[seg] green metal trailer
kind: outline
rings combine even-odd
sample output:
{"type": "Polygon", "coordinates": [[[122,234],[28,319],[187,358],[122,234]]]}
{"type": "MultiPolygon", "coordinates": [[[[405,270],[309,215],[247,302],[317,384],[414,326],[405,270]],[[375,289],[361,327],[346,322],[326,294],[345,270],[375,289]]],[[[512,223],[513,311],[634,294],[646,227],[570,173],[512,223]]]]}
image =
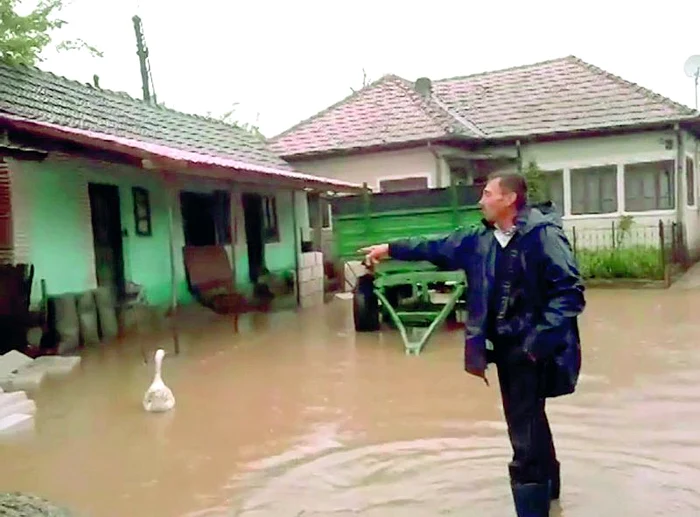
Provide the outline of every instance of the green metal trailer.
{"type": "MultiPolygon", "coordinates": [[[[335,198],[332,203],[333,238],[336,257],[344,263],[364,260],[360,249],[367,246],[415,236],[428,237],[443,235],[461,227],[477,223],[482,218],[477,202],[482,189],[474,186],[452,186],[447,188],[373,194],[367,190],[364,194],[335,198]]],[[[405,262],[390,260],[358,272],[353,291],[353,310],[355,329],[359,332],[379,331],[383,322],[398,329],[404,342],[406,353],[418,355],[434,333],[461,304],[466,285],[464,271],[444,271],[427,262],[405,262]]]]}

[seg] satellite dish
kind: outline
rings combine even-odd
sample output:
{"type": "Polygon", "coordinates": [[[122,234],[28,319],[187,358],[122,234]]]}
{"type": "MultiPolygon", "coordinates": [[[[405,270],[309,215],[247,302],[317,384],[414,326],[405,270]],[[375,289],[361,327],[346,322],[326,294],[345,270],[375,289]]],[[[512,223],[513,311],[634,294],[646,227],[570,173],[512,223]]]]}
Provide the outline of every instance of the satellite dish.
{"type": "Polygon", "coordinates": [[[684,67],[685,74],[689,77],[697,77],[700,72],[700,55],[693,55],[686,60],[684,67]]]}
{"type": "Polygon", "coordinates": [[[695,88],[695,110],[698,111],[698,84],[700,77],[700,55],[693,55],[686,60],[684,67],[685,74],[689,77],[694,78],[695,88]]]}

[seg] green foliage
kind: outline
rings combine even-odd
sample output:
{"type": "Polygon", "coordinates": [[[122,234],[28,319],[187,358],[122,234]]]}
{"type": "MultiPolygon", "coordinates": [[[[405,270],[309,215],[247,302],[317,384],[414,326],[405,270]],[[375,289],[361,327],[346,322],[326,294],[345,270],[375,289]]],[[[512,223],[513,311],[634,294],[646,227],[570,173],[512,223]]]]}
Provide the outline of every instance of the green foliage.
{"type": "Polygon", "coordinates": [[[545,176],[535,161],[531,161],[523,172],[528,184],[528,202],[531,204],[541,203],[550,200],[549,186],[545,176]]]}
{"type": "Polygon", "coordinates": [[[618,224],[616,228],[615,241],[616,248],[622,247],[629,238],[634,221],[632,216],[628,215],[621,216],[618,224]]]}
{"type": "Polygon", "coordinates": [[[663,279],[661,252],[658,248],[651,246],[629,246],[631,247],[593,250],[584,249],[577,252],[577,259],[582,277],[586,279],[663,279]]]}
{"type": "Polygon", "coordinates": [[[632,216],[624,215],[619,220],[615,226],[613,245],[602,249],[578,249],[576,255],[582,277],[586,279],[662,279],[664,275],[661,250],[657,247],[646,244],[642,245],[630,245],[629,242],[632,237],[632,229],[635,221],[632,216]]]}
{"type": "MultiPolygon", "coordinates": [[[[40,55],[45,48],[52,42],[52,33],[67,24],[59,15],[65,4],[65,0],[39,0],[37,6],[27,14],[23,15],[18,14],[17,9],[21,5],[21,0],[0,0],[0,61],[13,65],[34,65],[41,60],[40,55]]],[[[78,39],[70,41],[62,41],[56,47],[58,51],[88,50],[92,55],[101,57],[102,53],[82,40],[78,39]]]]}
{"type": "Polygon", "coordinates": [[[237,110],[238,103],[234,103],[233,107],[229,110],[218,116],[214,115],[210,112],[207,113],[207,116],[225,123],[235,126],[248,132],[261,140],[265,140],[264,136],[261,132],[258,125],[236,120],[234,116],[237,110]]]}

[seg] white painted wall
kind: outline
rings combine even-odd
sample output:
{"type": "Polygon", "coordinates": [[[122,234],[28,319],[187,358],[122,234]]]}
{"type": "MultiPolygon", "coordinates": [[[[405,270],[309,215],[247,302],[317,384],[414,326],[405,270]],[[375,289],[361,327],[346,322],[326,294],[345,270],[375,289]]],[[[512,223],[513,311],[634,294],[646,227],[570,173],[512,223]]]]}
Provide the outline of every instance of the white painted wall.
{"type": "MultiPolygon", "coordinates": [[[[294,163],[295,167],[302,172],[319,176],[361,184],[365,182],[375,193],[380,191],[380,181],[390,179],[396,179],[419,176],[426,177],[430,188],[440,187],[448,176],[447,168],[443,160],[437,158],[426,145],[419,148],[335,157],[294,163]]],[[[332,229],[324,229],[322,233],[322,250],[325,256],[332,256],[334,247],[332,229]]]]}
{"type": "MultiPolygon", "coordinates": [[[[700,258],[700,188],[698,184],[699,179],[698,170],[698,161],[700,158],[700,141],[691,134],[684,132],[683,138],[684,142],[684,153],[686,158],[692,159],[694,171],[694,182],[695,192],[693,193],[694,205],[687,205],[687,196],[686,183],[684,180],[684,220],[686,237],[691,256],[694,260],[700,258]]],[[[683,160],[682,167],[682,177],[686,179],[686,160],[683,160]]]]}
{"type": "Polygon", "coordinates": [[[430,188],[439,187],[442,179],[439,174],[437,160],[431,151],[426,146],[420,148],[345,156],[299,162],[294,163],[295,167],[303,172],[319,176],[361,184],[365,182],[375,191],[379,191],[379,180],[396,179],[417,176],[427,177],[430,188]]]}
{"type": "MultiPolygon", "coordinates": [[[[637,212],[626,210],[625,205],[624,180],[624,165],[648,161],[676,160],[677,154],[676,134],[672,131],[658,131],[625,135],[542,143],[525,144],[521,148],[523,165],[527,166],[530,161],[535,160],[540,168],[546,170],[563,170],[563,176],[565,207],[564,220],[566,228],[570,231],[575,226],[579,232],[577,245],[584,247],[608,246],[612,233],[611,226],[625,214],[633,217],[633,231],[635,243],[658,244],[658,224],[659,220],[669,223],[677,219],[676,209],[637,212]],[[617,165],[617,187],[618,209],[616,213],[575,215],[571,214],[571,169],[583,168],[604,165],[617,165]],[[671,141],[672,148],[666,149],[667,140],[671,141]]],[[[695,225],[687,232],[695,239],[699,239],[700,227],[695,225]]],[[[685,195],[675,201],[685,204],[685,195]]],[[[683,192],[685,192],[685,181],[683,181],[683,192]]],[[[684,172],[680,175],[684,179],[684,172]]]]}
{"type": "MultiPolygon", "coordinates": [[[[697,200],[693,206],[686,206],[685,160],[677,164],[678,150],[676,132],[669,130],[541,143],[524,143],[521,147],[523,165],[534,159],[541,168],[547,170],[562,170],[565,202],[564,225],[570,230],[574,227],[589,232],[592,246],[611,231],[606,231],[624,215],[633,216],[635,236],[644,242],[655,245],[658,241],[658,224],[660,220],[667,224],[677,220],[677,209],[636,212],[627,210],[625,206],[624,183],[624,165],[649,161],[672,160],[676,163],[676,181],[680,180],[680,197],[678,187],[674,190],[675,203],[681,203],[687,241],[694,256],[700,256],[700,204],[697,200]],[[572,215],[571,210],[571,169],[616,164],[618,209],[615,213],[608,214],[572,215]],[[599,236],[594,237],[593,229],[600,229],[599,236]]],[[[449,182],[449,175],[444,163],[436,158],[428,147],[416,149],[342,157],[300,163],[297,167],[308,173],[356,182],[366,182],[377,190],[379,178],[408,176],[426,174],[432,175],[431,187],[446,186],[449,182]]],[[[694,158],[696,201],[700,196],[699,174],[700,144],[692,135],[684,134],[685,155],[694,158]]],[[[585,246],[585,238],[578,243],[585,246]]],[[[485,151],[498,151],[497,147],[485,151]]]]}

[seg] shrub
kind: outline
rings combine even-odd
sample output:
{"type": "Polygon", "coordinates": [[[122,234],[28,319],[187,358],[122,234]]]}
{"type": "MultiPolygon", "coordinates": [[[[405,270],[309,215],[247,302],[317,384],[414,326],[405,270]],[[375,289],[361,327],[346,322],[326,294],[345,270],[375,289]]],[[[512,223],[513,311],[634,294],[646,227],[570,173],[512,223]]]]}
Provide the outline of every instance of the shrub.
{"type": "Polygon", "coordinates": [[[577,250],[577,259],[581,274],[584,279],[663,279],[663,270],[660,250],[656,247],[639,245],[620,248],[608,248],[592,250],[586,249],[577,250]]]}

